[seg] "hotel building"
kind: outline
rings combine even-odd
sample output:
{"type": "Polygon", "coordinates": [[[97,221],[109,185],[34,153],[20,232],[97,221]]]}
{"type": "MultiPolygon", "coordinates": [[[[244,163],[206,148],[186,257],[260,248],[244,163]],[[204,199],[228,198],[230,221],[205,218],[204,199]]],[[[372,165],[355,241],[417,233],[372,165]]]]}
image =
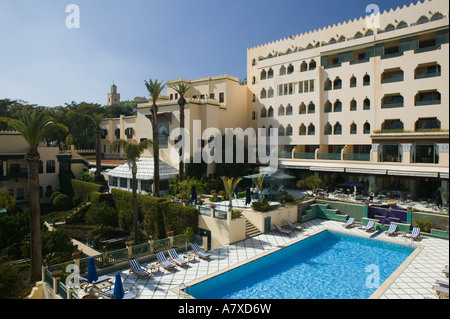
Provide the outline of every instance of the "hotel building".
{"type": "Polygon", "coordinates": [[[278,128],[280,166],[299,173],[300,177],[313,173],[329,183],[339,175],[358,181],[363,181],[378,191],[393,189],[406,191],[416,198],[434,198],[434,192],[439,187],[448,197],[449,157],[449,7],[447,1],[425,1],[384,12],[374,17],[361,18],[254,47],[247,50],[247,78],[251,99],[249,106],[253,125],[264,128],[278,128]]]}

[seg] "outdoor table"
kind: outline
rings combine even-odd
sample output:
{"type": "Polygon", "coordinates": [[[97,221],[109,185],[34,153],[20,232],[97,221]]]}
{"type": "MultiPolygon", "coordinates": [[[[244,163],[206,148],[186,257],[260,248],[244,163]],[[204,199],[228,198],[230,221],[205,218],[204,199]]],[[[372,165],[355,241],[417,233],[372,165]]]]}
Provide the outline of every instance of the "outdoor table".
{"type": "Polygon", "coordinates": [[[146,269],[150,271],[151,273],[152,275],[153,273],[153,271],[158,271],[159,273],[160,269],[160,265],[158,263],[154,263],[152,264],[147,264],[146,269]]]}
{"type": "Polygon", "coordinates": [[[112,283],[108,280],[104,280],[106,281],[97,282],[99,283],[94,283],[94,287],[102,291],[111,289],[112,285],[112,283]]]}

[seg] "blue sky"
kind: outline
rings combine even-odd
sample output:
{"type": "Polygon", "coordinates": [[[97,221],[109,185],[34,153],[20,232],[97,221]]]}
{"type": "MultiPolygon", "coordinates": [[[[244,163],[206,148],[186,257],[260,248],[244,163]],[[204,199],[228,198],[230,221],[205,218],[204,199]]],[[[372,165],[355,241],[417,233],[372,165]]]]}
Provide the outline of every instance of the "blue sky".
{"type": "Polygon", "coordinates": [[[225,74],[237,77],[241,80],[246,77],[246,54],[247,48],[366,15],[365,9],[368,4],[377,4],[381,11],[412,3],[406,0],[320,0],[314,1],[292,0],[124,0],[0,0],[0,98],[21,99],[33,104],[48,106],[63,105],[72,101],[106,104],[106,96],[113,81],[117,85],[122,100],[130,100],[137,96],[148,96],[143,80],[151,79],[165,81],[182,77],[189,79],[225,74]],[[66,28],[66,6],[73,3],[80,9],[80,28],[66,28]]]}

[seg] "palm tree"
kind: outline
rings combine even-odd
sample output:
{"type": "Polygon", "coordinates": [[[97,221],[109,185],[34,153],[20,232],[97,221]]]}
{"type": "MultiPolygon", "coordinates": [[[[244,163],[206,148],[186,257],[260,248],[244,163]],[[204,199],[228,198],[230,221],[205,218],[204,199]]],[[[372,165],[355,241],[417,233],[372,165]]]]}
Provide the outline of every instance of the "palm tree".
{"type": "Polygon", "coordinates": [[[158,197],[159,195],[159,183],[160,179],[159,170],[159,151],[158,128],[158,119],[157,121],[158,107],[156,102],[164,88],[166,84],[161,83],[163,82],[158,82],[158,80],[152,81],[150,78],[149,82],[145,81],[146,87],[150,94],[152,101],[152,105],[150,109],[150,114],[145,117],[149,118],[152,126],[153,142],[153,153],[154,163],[154,191],[158,197]]]}
{"type": "Polygon", "coordinates": [[[96,176],[100,176],[101,172],[101,134],[102,130],[100,125],[104,118],[104,114],[102,113],[98,113],[90,116],[87,116],[92,122],[95,126],[96,142],[96,169],[95,174],[96,176]]]}
{"type": "Polygon", "coordinates": [[[229,198],[229,212],[231,212],[232,208],[232,200],[234,192],[235,189],[237,185],[242,179],[242,177],[232,177],[230,178],[225,176],[221,176],[221,178],[223,182],[225,190],[229,198]]]}
{"type": "Polygon", "coordinates": [[[254,178],[252,178],[252,180],[258,188],[258,189],[260,193],[260,202],[263,202],[263,185],[264,179],[267,173],[265,172],[261,173],[263,174],[259,174],[254,178]]]}
{"type": "Polygon", "coordinates": [[[28,161],[28,185],[30,217],[30,249],[31,263],[29,281],[34,282],[41,279],[42,251],[41,233],[39,181],[38,164],[40,157],[38,150],[40,143],[55,130],[61,130],[68,131],[67,127],[61,124],[57,124],[50,116],[42,112],[37,112],[33,110],[23,109],[20,119],[4,118],[0,118],[0,122],[5,122],[13,129],[22,134],[29,146],[29,148],[24,158],[28,161]]]}
{"type": "MultiPolygon", "coordinates": [[[[185,111],[184,113],[186,101],[185,96],[187,92],[190,88],[188,84],[182,83],[180,83],[176,86],[171,86],[172,89],[176,91],[179,95],[178,103],[180,111],[180,128],[184,129],[185,125],[185,111]]],[[[180,159],[179,172],[179,180],[182,181],[184,180],[184,167],[183,158],[180,159]]]]}
{"type": "Polygon", "coordinates": [[[138,236],[139,232],[138,225],[137,197],[137,181],[136,177],[137,173],[137,166],[136,161],[146,149],[147,149],[154,143],[150,140],[144,140],[137,144],[132,144],[127,141],[119,139],[114,141],[111,145],[111,150],[114,152],[118,150],[123,146],[123,152],[129,166],[130,166],[132,174],[132,191],[133,217],[134,239],[136,245],[138,242],[138,236]]]}

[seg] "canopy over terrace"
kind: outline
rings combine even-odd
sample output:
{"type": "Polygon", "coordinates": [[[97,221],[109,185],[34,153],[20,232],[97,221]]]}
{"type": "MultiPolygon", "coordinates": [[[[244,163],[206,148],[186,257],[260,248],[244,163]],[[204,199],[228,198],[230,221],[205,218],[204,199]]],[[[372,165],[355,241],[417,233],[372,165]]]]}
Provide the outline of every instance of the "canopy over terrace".
{"type": "Polygon", "coordinates": [[[251,175],[243,176],[243,178],[250,179],[255,179],[262,175],[263,173],[267,173],[266,174],[264,178],[264,184],[270,184],[270,187],[269,194],[267,194],[270,199],[274,199],[275,196],[278,195],[273,189],[273,185],[282,183],[287,180],[294,179],[295,177],[287,174],[283,171],[281,170],[273,171],[270,167],[260,168],[260,173],[251,175]]]}
{"type": "MultiPolygon", "coordinates": [[[[131,181],[132,177],[131,166],[126,162],[113,169],[105,171],[104,175],[108,176],[109,184],[110,187],[115,187],[125,189],[131,189],[131,181]],[[118,181],[114,185],[113,178],[127,180],[127,184],[118,181]]],[[[138,190],[143,192],[146,188],[144,186],[145,182],[153,181],[154,177],[154,162],[152,157],[141,157],[136,160],[137,168],[137,173],[136,178],[138,181],[138,190]]],[[[160,181],[169,180],[178,176],[179,172],[178,170],[160,159],[159,171],[160,170],[160,181]]]]}

